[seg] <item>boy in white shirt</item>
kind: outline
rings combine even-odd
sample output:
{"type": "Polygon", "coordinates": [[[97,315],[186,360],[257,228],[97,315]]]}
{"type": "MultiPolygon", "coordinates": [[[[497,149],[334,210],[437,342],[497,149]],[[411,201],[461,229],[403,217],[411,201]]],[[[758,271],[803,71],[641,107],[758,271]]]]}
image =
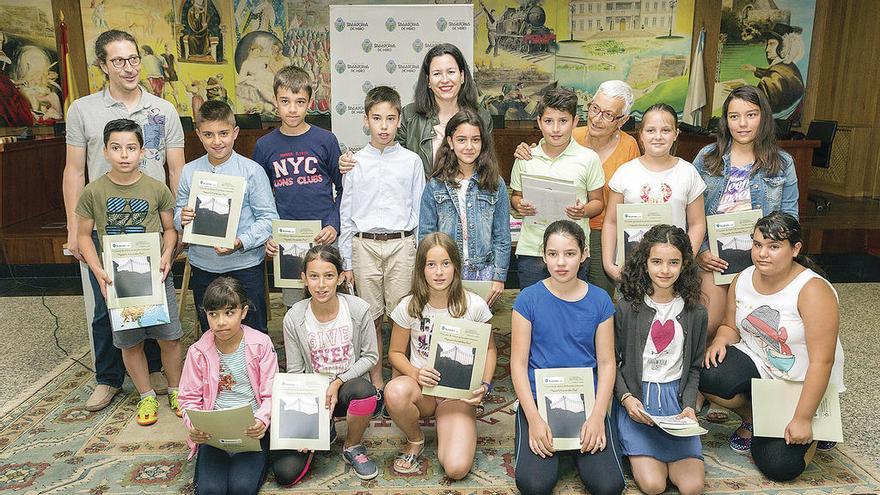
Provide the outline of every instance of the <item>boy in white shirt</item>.
{"type": "Polygon", "coordinates": [[[353,155],[358,165],[344,176],[340,213],[341,233],[339,243],[344,269],[343,276],[348,283],[354,283],[359,296],[370,304],[370,311],[376,327],[379,355],[378,362],[370,372],[371,381],[380,392],[385,387],[382,372],[382,337],[380,328],[384,315],[392,312],[402,297],[409,293],[411,288],[412,269],[415,263],[418,216],[425,179],[422,164],[418,155],[402,147],[395,139],[400,120],[401,106],[399,93],[388,86],[379,86],[369,91],[365,99],[364,122],[370,129],[370,143],[353,155]]]}

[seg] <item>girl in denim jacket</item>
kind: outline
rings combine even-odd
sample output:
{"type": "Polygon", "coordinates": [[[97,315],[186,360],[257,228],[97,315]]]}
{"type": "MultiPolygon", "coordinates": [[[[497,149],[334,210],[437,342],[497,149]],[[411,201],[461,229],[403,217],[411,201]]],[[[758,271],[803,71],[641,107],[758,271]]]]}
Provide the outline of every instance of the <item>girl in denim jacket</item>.
{"type": "Polygon", "coordinates": [[[424,189],[420,211],[419,241],[432,232],[443,232],[455,240],[463,259],[462,279],[467,280],[493,281],[487,302],[491,305],[503,291],[509,264],[511,240],[509,222],[509,199],[506,184],[500,176],[490,134],[477,114],[470,110],[461,110],[450,119],[445,130],[445,138],[437,153],[432,176],[424,189]]]}
{"type": "MultiPolygon", "coordinates": [[[[743,86],[732,91],[723,104],[719,125],[717,143],[708,145],[702,149],[694,160],[694,164],[707,186],[704,194],[706,215],[760,209],[764,216],[776,210],[798,216],[798,190],[794,162],[791,156],[777,146],[775,139],[775,127],[770,106],[765,95],[754,86],[743,86]]],[[[709,314],[708,335],[711,340],[723,317],[728,285],[715,286],[712,271],[724,272],[728,264],[720,258],[712,255],[708,248],[708,242],[704,242],[697,259],[702,271],[702,287],[709,314]]]]}

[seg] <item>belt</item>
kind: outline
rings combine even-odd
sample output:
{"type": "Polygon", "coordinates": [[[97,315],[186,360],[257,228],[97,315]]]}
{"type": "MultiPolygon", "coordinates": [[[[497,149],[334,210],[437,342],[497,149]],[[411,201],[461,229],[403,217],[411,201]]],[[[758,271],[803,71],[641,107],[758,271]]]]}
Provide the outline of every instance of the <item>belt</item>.
{"type": "Polygon", "coordinates": [[[359,232],[355,235],[362,238],[366,239],[382,241],[400,239],[414,235],[414,229],[412,230],[403,232],[377,233],[359,232]]]}

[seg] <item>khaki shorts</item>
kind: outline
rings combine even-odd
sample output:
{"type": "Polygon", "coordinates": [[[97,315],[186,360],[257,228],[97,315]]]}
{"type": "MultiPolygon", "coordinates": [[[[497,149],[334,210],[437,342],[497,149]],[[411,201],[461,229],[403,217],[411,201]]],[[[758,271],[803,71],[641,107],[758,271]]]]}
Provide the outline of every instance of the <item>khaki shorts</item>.
{"type": "Polygon", "coordinates": [[[369,303],[371,316],[373,320],[392,312],[402,298],[410,292],[416,249],[416,235],[384,241],[363,238],[356,236],[352,239],[352,263],[357,295],[369,303]]]}

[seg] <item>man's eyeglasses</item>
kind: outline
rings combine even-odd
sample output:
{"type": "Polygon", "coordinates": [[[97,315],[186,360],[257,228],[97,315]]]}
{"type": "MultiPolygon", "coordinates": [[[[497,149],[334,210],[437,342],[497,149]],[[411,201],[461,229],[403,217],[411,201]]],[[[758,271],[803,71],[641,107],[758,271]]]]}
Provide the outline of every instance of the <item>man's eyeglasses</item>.
{"type": "Polygon", "coordinates": [[[114,58],[107,61],[114,67],[118,69],[124,68],[126,62],[133,68],[139,67],[142,58],[138,55],[134,55],[127,58],[114,58]]]}
{"type": "Polygon", "coordinates": [[[588,106],[588,115],[593,118],[601,114],[602,118],[606,121],[611,122],[621,119],[625,115],[616,115],[612,112],[608,110],[603,110],[597,105],[591,102],[588,106]]]}

